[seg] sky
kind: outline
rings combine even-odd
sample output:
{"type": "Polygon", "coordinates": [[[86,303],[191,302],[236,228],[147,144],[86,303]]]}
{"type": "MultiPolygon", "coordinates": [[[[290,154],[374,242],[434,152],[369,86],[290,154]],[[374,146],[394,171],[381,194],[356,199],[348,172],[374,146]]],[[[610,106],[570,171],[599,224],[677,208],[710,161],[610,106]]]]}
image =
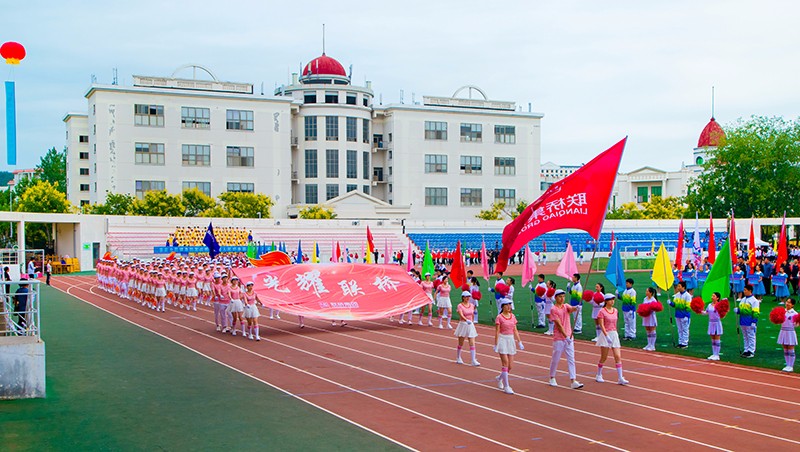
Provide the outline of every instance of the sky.
{"type": "MultiPolygon", "coordinates": [[[[658,2],[626,1],[424,1],[414,0],[371,2],[305,0],[299,3],[241,0],[236,2],[139,0],[135,2],[82,1],[60,2],[32,0],[4,7],[0,41],[18,41],[26,47],[27,56],[18,67],[0,67],[0,74],[17,82],[18,166],[10,169],[3,156],[0,170],[34,167],[48,148],[65,146],[64,113],[87,111],[86,92],[94,75],[99,83],[112,83],[113,67],[118,69],[120,85],[131,85],[133,74],[167,76],[184,63],[209,67],[220,80],[254,83],[257,93],[263,83],[267,94],[305,63],[322,53],[322,23],[326,28],[326,53],[348,67],[352,64],[354,85],[371,79],[375,93],[386,104],[399,102],[402,89],[406,104],[425,95],[450,96],[462,85],[477,85],[492,99],[511,101],[544,114],[541,130],[541,162],[583,164],[625,136],[630,137],[620,170],[629,171],[646,165],[673,171],[690,162],[700,133],[712,115],[711,91],[715,86],[715,117],[725,127],[754,115],[796,118],[800,115],[799,64],[798,54],[800,3],[788,1],[680,1],[658,2]]],[[[5,112],[0,107],[0,147],[5,148],[5,112]]]]}

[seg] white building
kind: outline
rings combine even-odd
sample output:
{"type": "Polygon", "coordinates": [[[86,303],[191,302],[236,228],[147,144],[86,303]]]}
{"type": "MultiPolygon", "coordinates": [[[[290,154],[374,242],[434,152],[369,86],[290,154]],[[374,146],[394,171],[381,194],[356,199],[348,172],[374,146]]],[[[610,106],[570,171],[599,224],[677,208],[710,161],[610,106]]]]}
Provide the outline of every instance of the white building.
{"type": "Polygon", "coordinates": [[[550,187],[554,183],[572,174],[579,169],[583,165],[560,165],[549,161],[541,165],[540,180],[540,189],[543,191],[550,187]]]}
{"type": "Polygon", "coordinates": [[[140,197],[148,190],[165,189],[173,194],[194,186],[213,197],[227,191],[250,191],[268,194],[275,202],[272,215],[277,218],[294,217],[304,205],[324,203],[335,208],[345,194],[355,190],[369,196],[348,197],[347,216],[356,216],[353,205],[363,205],[363,218],[470,219],[496,201],[534,200],[539,194],[540,128],[542,114],[518,111],[515,103],[491,100],[477,87],[464,87],[482,94],[482,99],[450,97],[424,97],[422,103],[375,106],[370,81],[363,87],[352,85],[341,63],[323,54],[306,65],[301,76],[294,74],[290,85],[278,87],[273,96],[256,95],[251,84],[220,82],[210,74],[212,80],[133,76],[133,86],[92,85],[86,94],[89,114],[66,114],[68,157],[68,197],[74,204],[103,202],[107,193],[130,193],[140,197]],[[88,162],[80,159],[88,152],[88,162]],[[88,135],[88,144],[80,140],[88,135]]]}

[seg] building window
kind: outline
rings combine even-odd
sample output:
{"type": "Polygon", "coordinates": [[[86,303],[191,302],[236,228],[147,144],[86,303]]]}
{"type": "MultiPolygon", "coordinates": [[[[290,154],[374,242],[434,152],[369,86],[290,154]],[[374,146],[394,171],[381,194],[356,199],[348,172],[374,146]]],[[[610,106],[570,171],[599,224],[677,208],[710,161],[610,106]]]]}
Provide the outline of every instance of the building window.
{"type": "Polygon", "coordinates": [[[305,178],[318,178],[318,157],[316,149],[305,149],[305,178]]]}
{"type": "Polygon", "coordinates": [[[318,186],[315,184],[306,184],[305,187],[305,204],[318,204],[318,186]]]}
{"type": "Polygon", "coordinates": [[[227,182],[227,192],[235,192],[254,193],[254,183],[247,183],[231,182],[227,182]]]}
{"type": "Polygon", "coordinates": [[[355,184],[347,184],[346,187],[346,193],[348,193],[352,191],[356,191],[358,188],[359,187],[355,184]]]}
{"type": "Polygon", "coordinates": [[[339,178],[339,154],[337,149],[326,149],[326,178],[339,178]]]}
{"type": "Polygon", "coordinates": [[[494,157],[495,165],[495,175],[516,175],[515,166],[515,157],[494,157]]]}
{"type": "Polygon", "coordinates": [[[473,123],[462,123],[460,127],[460,132],[461,142],[482,142],[482,125],[473,123]]]}
{"type": "Polygon", "coordinates": [[[501,125],[495,125],[495,143],[511,144],[515,144],[515,126],[501,125]]]}
{"type": "Polygon", "coordinates": [[[211,183],[209,182],[184,181],[182,184],[182,191],[185,191],[197,188],[201,192],[210,197],[211,195],[211,183]]]}
{"type": "Polygon", "coordinates": [[[181,107],[181,123],[183,128],[195,128],[206,129],[210,127],[210,109],[206,108],[190,107],[181,107]]]}
{"type": "Polygon", "coordinates": [[[366,151],[364,151],[362,155],[362,161],[363,179],[366,179],[365,180],[369,179],[370,171],[370,153],[366,151]]]}
{"type": "Polygon", "coordinates": [[[648,202],[648,187],[644,186],[645,187],[638,187],[637,190],[637,202],[640,203],[648,202]]]}
{"type": "Polygon", "coordinates": [[[516,204],[515,189],[494,189],[494,202],[504,202],[506,207],[515,208],[516,204]]]}
{"type": "Polygon", "coordinates": [[[80,135],[79,138],[79,142],[82,143],[88,143],[89,141],[89,137],[86,135],[80,135]]]}
{"type": "Polygon", "coordinates": [[[79,159],[82,160],[88,160],[89,158],[89,153],[87,152],[80,152],[79,155],[79,159]]]}
{"type": "Polygon", "coordinates": [[[89,174],[89,168],[79,168],[79,174],[83,176],[88,176],[89,174]]]}
{"type": "Polygon", "coordinates": [[[305,141],[317,141],[317,116],[307,116],[304,118],[305,124],[305,141]]]}
{"type": "Polygon", "coordinates": [[[347,141],[352,142],[357,142],[357,118],[351,117],[346,117],[346,137],[347,141]]]}
{"type": "MultiPolygon", "coordinates": [[[[90,202],[89,200],[80,200],[80,207],[87,206],[91,203],[90,202]]],[[[87,186],[87,190],[88,192],[88,188],[87,186]]]]}
{"type": "Polygon", "coordinates": [[[662,197],[662,187],[660,186],[652,186],[651,189],[651,196],[654,197],[662,197]]]}
{"type": "Polygon", "coordinates": [[[461,207],[482,207],[482,189],[478,188],[460,188],[460,193],[461,207]]]}
{"type": "Polygon", "coordinates": [[[156,191],[165,190],[165,181],[135,181],[135,194],[137,198],[142,199],[145,193],[149,191],[156,191]]]}
{"type": "Polygon", "coordinates": [[[335,184],[326,184],[326,200],[329,200],[339,196],[339,185],[335,184]]]}
{"type": "Polygon", "coordinates": [[[389,183],[391,184],[388,184],[388,189],[389,193],[392,193],[393,191],[393,184],[389,183]]]}
{"type": "Polygon", "coordinates": [[[463,156],[463,154],[460,158],[460,170],[461,174],[482,174],[482,156],[463,156]]]}
{"type": "Polygon", "coordinates": [[[346,96],[346,104],[351,105],[356,105],[357,103],[357,94],[355,93],[347,93],[346,96]]]}
{"type": "Polygon", "coordinates": [[[90,185],[88,184],[80,184],[80,191],[83,192],[88,192],[90,189],[90,185]]]}
{"type": "Polygon", "coordinates": [[[362,142],[366,144],[369,144],[369,120],[367,119],[362,119],[363,123],[362,124],[362,142]]]}
{"type": "Polygon", "coordinates": [[[425,173],[447,173],[447,155],[435,154],[425,154],[425,173]]]}
{"type": "Polygon", "coordinates": [[[226,151],[227,155],[227,167],[254,167],[254,147],[244,147],[228,146],[226,151]]]}
{"type": "Polygon", "coordinates": [[[357,151],[353,150],[346,150],[346,177],[352,179],[357,178],[357,151]]]}
{"type": "Polygon", "coordinates": [[[241,110],[226,110],[226,130],[246,130],[250,131],[254,130],[254,116],[253,111],[241,110]]]}
{"type": "Polygon", "coordinates": [[[363,185],[362,188],[362,192],[365,194],[369,195],[370,193],[370,186],[368,185],[363,185]]]}
{"type": "Polygon", "coordinates": [[[447,122],[425,121],[425,140],[447,140],[447,122]]]}
{"type": "Polygon", "coordinates": [[[183,166],[210,166],[211,154],[210,145],[190,145],[184,144],[182,147],[182,162],[183,166]]]}
{"type": "Polygon", "coordinates": [[[337,92],[326,92],[325,95],[325,103],[328,104],[335,104],[339,103],[339,93],[337,92]]]}
{"type": "Polygon", "coordinates": [[[362,99],[363,106],[368,107],[369,105],[369,101],[367,97],[365,95],[362,99]]]}
{"type": "Polygon", "coordinates": [[[425,187],[425,206],[447,206],[447,188],[443,187],[425,187]]]}
{"type": "Polygon", "coordinates": [[[134,104],[135,122],[135,126],[147,126],[164,127],[164,109],[163,105],[154,105],[134,104]]]}
{"type": "Polygon", "coordinates": [[[304,92],[304,103],[307,104],[312,104],[317,103],[317,95],[315,91],[308,91],[304,92]]]}
{"type": "Polygon", "coordinates": [[[326,140],[331,141],[338,141],[338,116],[326,116],[326,140]]]}
{"type": "Polygon", "coordinates": [[[135,143],[135,164],[146,165],[165,165],[165,148],[163,143],[135,143]]]}

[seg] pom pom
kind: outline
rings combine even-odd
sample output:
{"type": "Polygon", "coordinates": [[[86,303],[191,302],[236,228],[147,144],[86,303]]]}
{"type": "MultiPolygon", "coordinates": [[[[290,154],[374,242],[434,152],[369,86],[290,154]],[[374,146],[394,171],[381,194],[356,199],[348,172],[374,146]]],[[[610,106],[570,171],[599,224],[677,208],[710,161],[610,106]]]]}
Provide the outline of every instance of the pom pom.
{"type": "Polygon", "coordinates": [[[552,297],[554,296],[556,289],[551,287],[552,288],[548,288],[546,292],[547,297],[553,298],[552,297]]]}
{"type": "Polygon", "coordinates": [[[469,284],[463,284],[461,287],[462,292],[465,291],[470,291],[470,287],[469,284]]]}
{"type": "Polygon", "coordinates": [[[508,294],[509,290],[509,289],[508,285],[502,282],[495,284],[495,290],[496,292],[504,297],[508,294]]]}
{"type": "Polygon", "coordinates": [[[691,310],[697,314],[701,314],[705,309],[705,304],[702,298],[698,296],[699,297],[694,297],[690,303],[690,306],[691,310]]]}
{"type": "Polygon", "coordinates": [[[640,304],[637,308],[637,313],[642,317],[648,317],[651,315],[652,311],[651,307],[652,303],[643,303],[645,304],[640,304]]]}
{"type": "Polygon", "coordinates": [[[594,294],[594,292],[590,290],[584,290],[582,294],[582,298],[584,302],[588,302],[592,301],[594,294]]]}
{"type": "Polygon", "coordinates": [[[472,292],[472,298],[478,301],[480,301],[482,297],[482,293],[478,290],[476,290],[472,292]]]}
{"type": "Polygon", "coordinates": [[[795,314],[792,319],[795,326],[800,326],[800,314],[795,314]]]}
{"type": "Polygon", "coordinates": [[[540,297],[544,296],[546,292],[546,288],[542,286],[537,286],[535,289],[535,291],[536,295],[540,297]]]}
{"type": "Polygon", "coordinates": [[[715,304],[715,309],[719,315],[721,319],[725,317],[730,310],[730,306],[729,302],[727,298],[726,298],[719,301],[715,304]]]}
{"type": "Polygon", "coordinates": [[[781,306],[777,306],[770,312],[769,317],[771,322],[778,325],[782,324],[785,320],[786,312],[785,308],[781,306]]]}
{"type": "Polygon", "coordinates": [[[604,302],[604,294],[600,292],[597,292],[593,294],[593,299],[592,297],[593,302],[599,305],[600,304],[604,302]]]}
{"type": "Polygon", "coordinates": [[[650,302],[651,308],[651,310],[654,312],[659,312],[663,311],[664,307],[662,303],[661,302],[656,300],[655,302],[651,303],[650,302]]]}

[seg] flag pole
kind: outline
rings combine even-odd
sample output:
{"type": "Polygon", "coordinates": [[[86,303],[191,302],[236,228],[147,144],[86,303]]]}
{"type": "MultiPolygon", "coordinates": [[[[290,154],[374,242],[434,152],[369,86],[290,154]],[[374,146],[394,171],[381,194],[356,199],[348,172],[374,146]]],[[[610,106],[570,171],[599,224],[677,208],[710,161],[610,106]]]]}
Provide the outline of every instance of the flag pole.
{"type": "Polygon", "coordinates": [[[599,240],[595,240],[595,244],[594,249],[592,255],[590,259],[590,263],[589,267],[585,281],[586,284],[589,285],[589,278],[592,272],[592,266],[597,250],[599,247],[599,240]]]}

